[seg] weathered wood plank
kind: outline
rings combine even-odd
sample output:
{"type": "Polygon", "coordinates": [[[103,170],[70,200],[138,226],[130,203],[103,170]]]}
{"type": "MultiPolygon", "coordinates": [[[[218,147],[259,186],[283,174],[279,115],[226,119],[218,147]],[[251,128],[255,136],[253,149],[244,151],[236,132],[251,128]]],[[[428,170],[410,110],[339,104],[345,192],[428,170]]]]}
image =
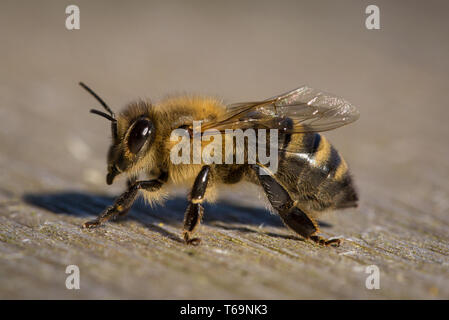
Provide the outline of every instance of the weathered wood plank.
{"type": "Polygon", "coordinates": [[[384,2],[381,6],[385,23],[377,33],[365,30],[363,24],[364,6],[357,1],[335,5],[330,1],[324,9],[315,4],[265,5],[256,12],[240,2],[236,7],[217,4],[193,11],[182,3],[169,8],[146,3],[122,6],[108,4],[111,10],[105,13],[101,4],[81,1],[82,29],[73,33],[64,29],[64,4],[40,2],[36,4],[11,2],[0,4],[0,36],[2,40],[0,89],[0,298],[219,298],[263,298],[286,299],[311,298],[402,298],[449,298],[449,174],[447,141],[449,137],[447,99],[449,66],[447,37],[448,21],[441,13],[447,11],[447,4],[409,6],[384,2]],[[89,117],[87,110],[95,103],[75,85],[80,79],[88,82],[116,108],[136,96],[158,97],[165,93],[183,90],[219,94],[231,100],[250,100],[268,97],[305,82],[342,95],[359,106],[362,116],[358,123],[328,134],[351,165],[361,196],[360,208],[323,216],[323,233],[329,236],[340,236],[345,240],[340,248],[323,248],[297,238],[283,226],[278,217],[269,214],[255,190],[224,191],[219,204],[207,206],[201,233],[204,242],[198,247],[185,246],[179,238],[186,201],[181,191],[163,206],[151,208],[139,201],[128,218],[91,231],[79,229],[85,220],[95,216],[122,191],[123,182],[108,188],[104,182],[108,124],[89,117]],[[67,290],[65,269],[70,263],[79,266],[81,273],[81,290],[67,290]],[[380,270],[380,290],[367,290],[365,267],[376,264],[380,270]],[[414,23],[425,20],[426,24],[414,28],[414,23]],[[227,39],[234,39],[230,48],[227,39]]]}

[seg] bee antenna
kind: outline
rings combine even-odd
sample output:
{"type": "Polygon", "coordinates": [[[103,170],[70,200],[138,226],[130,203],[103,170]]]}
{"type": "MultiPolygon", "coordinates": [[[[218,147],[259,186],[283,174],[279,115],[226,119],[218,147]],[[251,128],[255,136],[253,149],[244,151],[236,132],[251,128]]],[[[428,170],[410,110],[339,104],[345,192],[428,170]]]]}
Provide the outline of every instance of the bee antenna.
{"type": "Polygon", "coordinates": [[[113,138],[116,140],[118,131],[117,125],[117,121],[114,113],[109,107],[95,92],[82,82],[79,82],[79,85],[82,87],[92,95],[96,100],[100,102],[100,103],[109,114],[107,114],[101,111],[95,109],[91,109],[90,112],[101,116],[111,121],[111,126],[113,138]]]}
{"type": "Polygon", "coordinates": [[[91,109],[90,111],[91,113],[99,115],[113,122],[116,122],[116,119],[112,117],[112,116],[105,113],[101,111],[95,109],[91,109]]]}
{"type": "Polygon", "coordinates": [[[82,87],[92,95],[104,108],[110,115],[112,117],[107,117],[105,116],[106,114],[102,112],[95,110],[95,112],[92,109],[91,112],[94,113],[95,113],[102,116],[112,121],[110,118],[115,119],[115,115],[113,111],[110,108],[104,101],[104,100],[99,97],[94,91],[85,84],[83,82],[79,82],[79,85],[82,87]]]}

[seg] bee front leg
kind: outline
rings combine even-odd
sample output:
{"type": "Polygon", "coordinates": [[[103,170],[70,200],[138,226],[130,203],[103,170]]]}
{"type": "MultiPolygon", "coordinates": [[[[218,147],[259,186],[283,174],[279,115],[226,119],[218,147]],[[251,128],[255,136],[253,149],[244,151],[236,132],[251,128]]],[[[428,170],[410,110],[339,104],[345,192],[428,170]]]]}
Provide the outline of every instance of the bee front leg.
{"type": "Polygon", "coordinates": [[[82,226],[82,228],[95,228],[101,225],[105,222],[119,215],[123,215],[127,213],[136,199],[138,194],[139,190],[155,191],[161,188],[166,181],[168,175],[164,174],[157,179],[145,181],[137,181],[127,188],[129,189],[117,198],[113,205],[104,210],[96,219],[85,222],[82,226]]]}
{"type": "Polygon", "coordinates": [[[197,245],[200,243],[201,239],[199,238],[191,238],[191,236],[200,224],[204,211],[202,204],[207,186],[209,178],[210,166],[203,166],[200,172],[196,178],[189,198],[189,204],[185,213],[184,221],[183,236],[186,244],[197,245]]]}
{"type": "Polygon", "coordinates": [[[284,223],[291,229],[306,239],[309,239],[321,245],[334,245],[338,246],[340,243],[340,239],[333,239],[329,240],[315,234],[319,231],[317,224],[304,212],[296,206],[296,202],[292,200],[288,192],[276,179],[273,175],[261,175],[259,172],[259,167],[255,166],[253,168],[257,175],[260,183],[264,189],[268,199],[272,206],[279,214],[284,223]]]}
{"type": "MultiPolygon", "coordinates": [[[[132,177],[127,179],[127,186],[128,190],[137,182],[137,178],[136,177],[132,177]]],[[[126,215],[127,215],[131,208],[131,206],[128,207],[128,208],[118,213],[119,216],[122,217],[126,215]]]]}

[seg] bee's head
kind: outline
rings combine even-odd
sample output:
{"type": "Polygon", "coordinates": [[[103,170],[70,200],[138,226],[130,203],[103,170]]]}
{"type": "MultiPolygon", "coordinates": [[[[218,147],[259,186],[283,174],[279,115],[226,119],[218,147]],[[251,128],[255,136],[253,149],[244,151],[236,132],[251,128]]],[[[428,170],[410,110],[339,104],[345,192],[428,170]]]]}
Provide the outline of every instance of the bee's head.
{"type": "Polygon", "coordinates": [[[119,174],[127,171],[139,162],[144,157],[154,141],[155,130],[154,125],[150,118],[146,114],[142,114],[130,121],[126,119],[126,117],[118,119],[119,127],[123,127],[123,130],[117,130],[117,135],[113,137],[113,142],[109,149],[107,163],[108,161],[108,172],[106,180],[108,184],[112,184],[114,178],[119,174]]]}
{"type": "Polygon", "coordinates": [[[108,169],[108,173],[106,179],[107,184],[112,184],[115,177],[121,173],[129,170],[141,159],[142,159],[154,141],[155,131],[154,125],[144,108],[140,108],[140,106],[132,106],[126,111],[131,111],[117,118],[112,110],[107,106],[105,102],[94,93],[91,89],[81,82],[80,85],[95,97],[102,105],[109,114],[93,109],[90,111],[111,121],[112,143],[109,149],[107,161],[108,169]]]}

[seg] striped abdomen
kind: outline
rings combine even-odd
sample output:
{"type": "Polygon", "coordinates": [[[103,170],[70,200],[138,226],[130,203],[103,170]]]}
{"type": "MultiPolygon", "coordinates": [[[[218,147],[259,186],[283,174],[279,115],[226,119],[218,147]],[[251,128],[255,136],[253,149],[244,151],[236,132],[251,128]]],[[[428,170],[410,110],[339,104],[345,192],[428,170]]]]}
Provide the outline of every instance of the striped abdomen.
{"type": "Polygon", "coordinates": [[[353,207],[357,205],[358,198],[351,179],[346,162],[325,137],[317,133],[300,134],[286,135],[283,142],[285,151],[281,157],[279,169],[276,175],[285,185],[293,196],[304,209],[308,209],[320,211],[330,208],[336,208],[353,207]]]}

